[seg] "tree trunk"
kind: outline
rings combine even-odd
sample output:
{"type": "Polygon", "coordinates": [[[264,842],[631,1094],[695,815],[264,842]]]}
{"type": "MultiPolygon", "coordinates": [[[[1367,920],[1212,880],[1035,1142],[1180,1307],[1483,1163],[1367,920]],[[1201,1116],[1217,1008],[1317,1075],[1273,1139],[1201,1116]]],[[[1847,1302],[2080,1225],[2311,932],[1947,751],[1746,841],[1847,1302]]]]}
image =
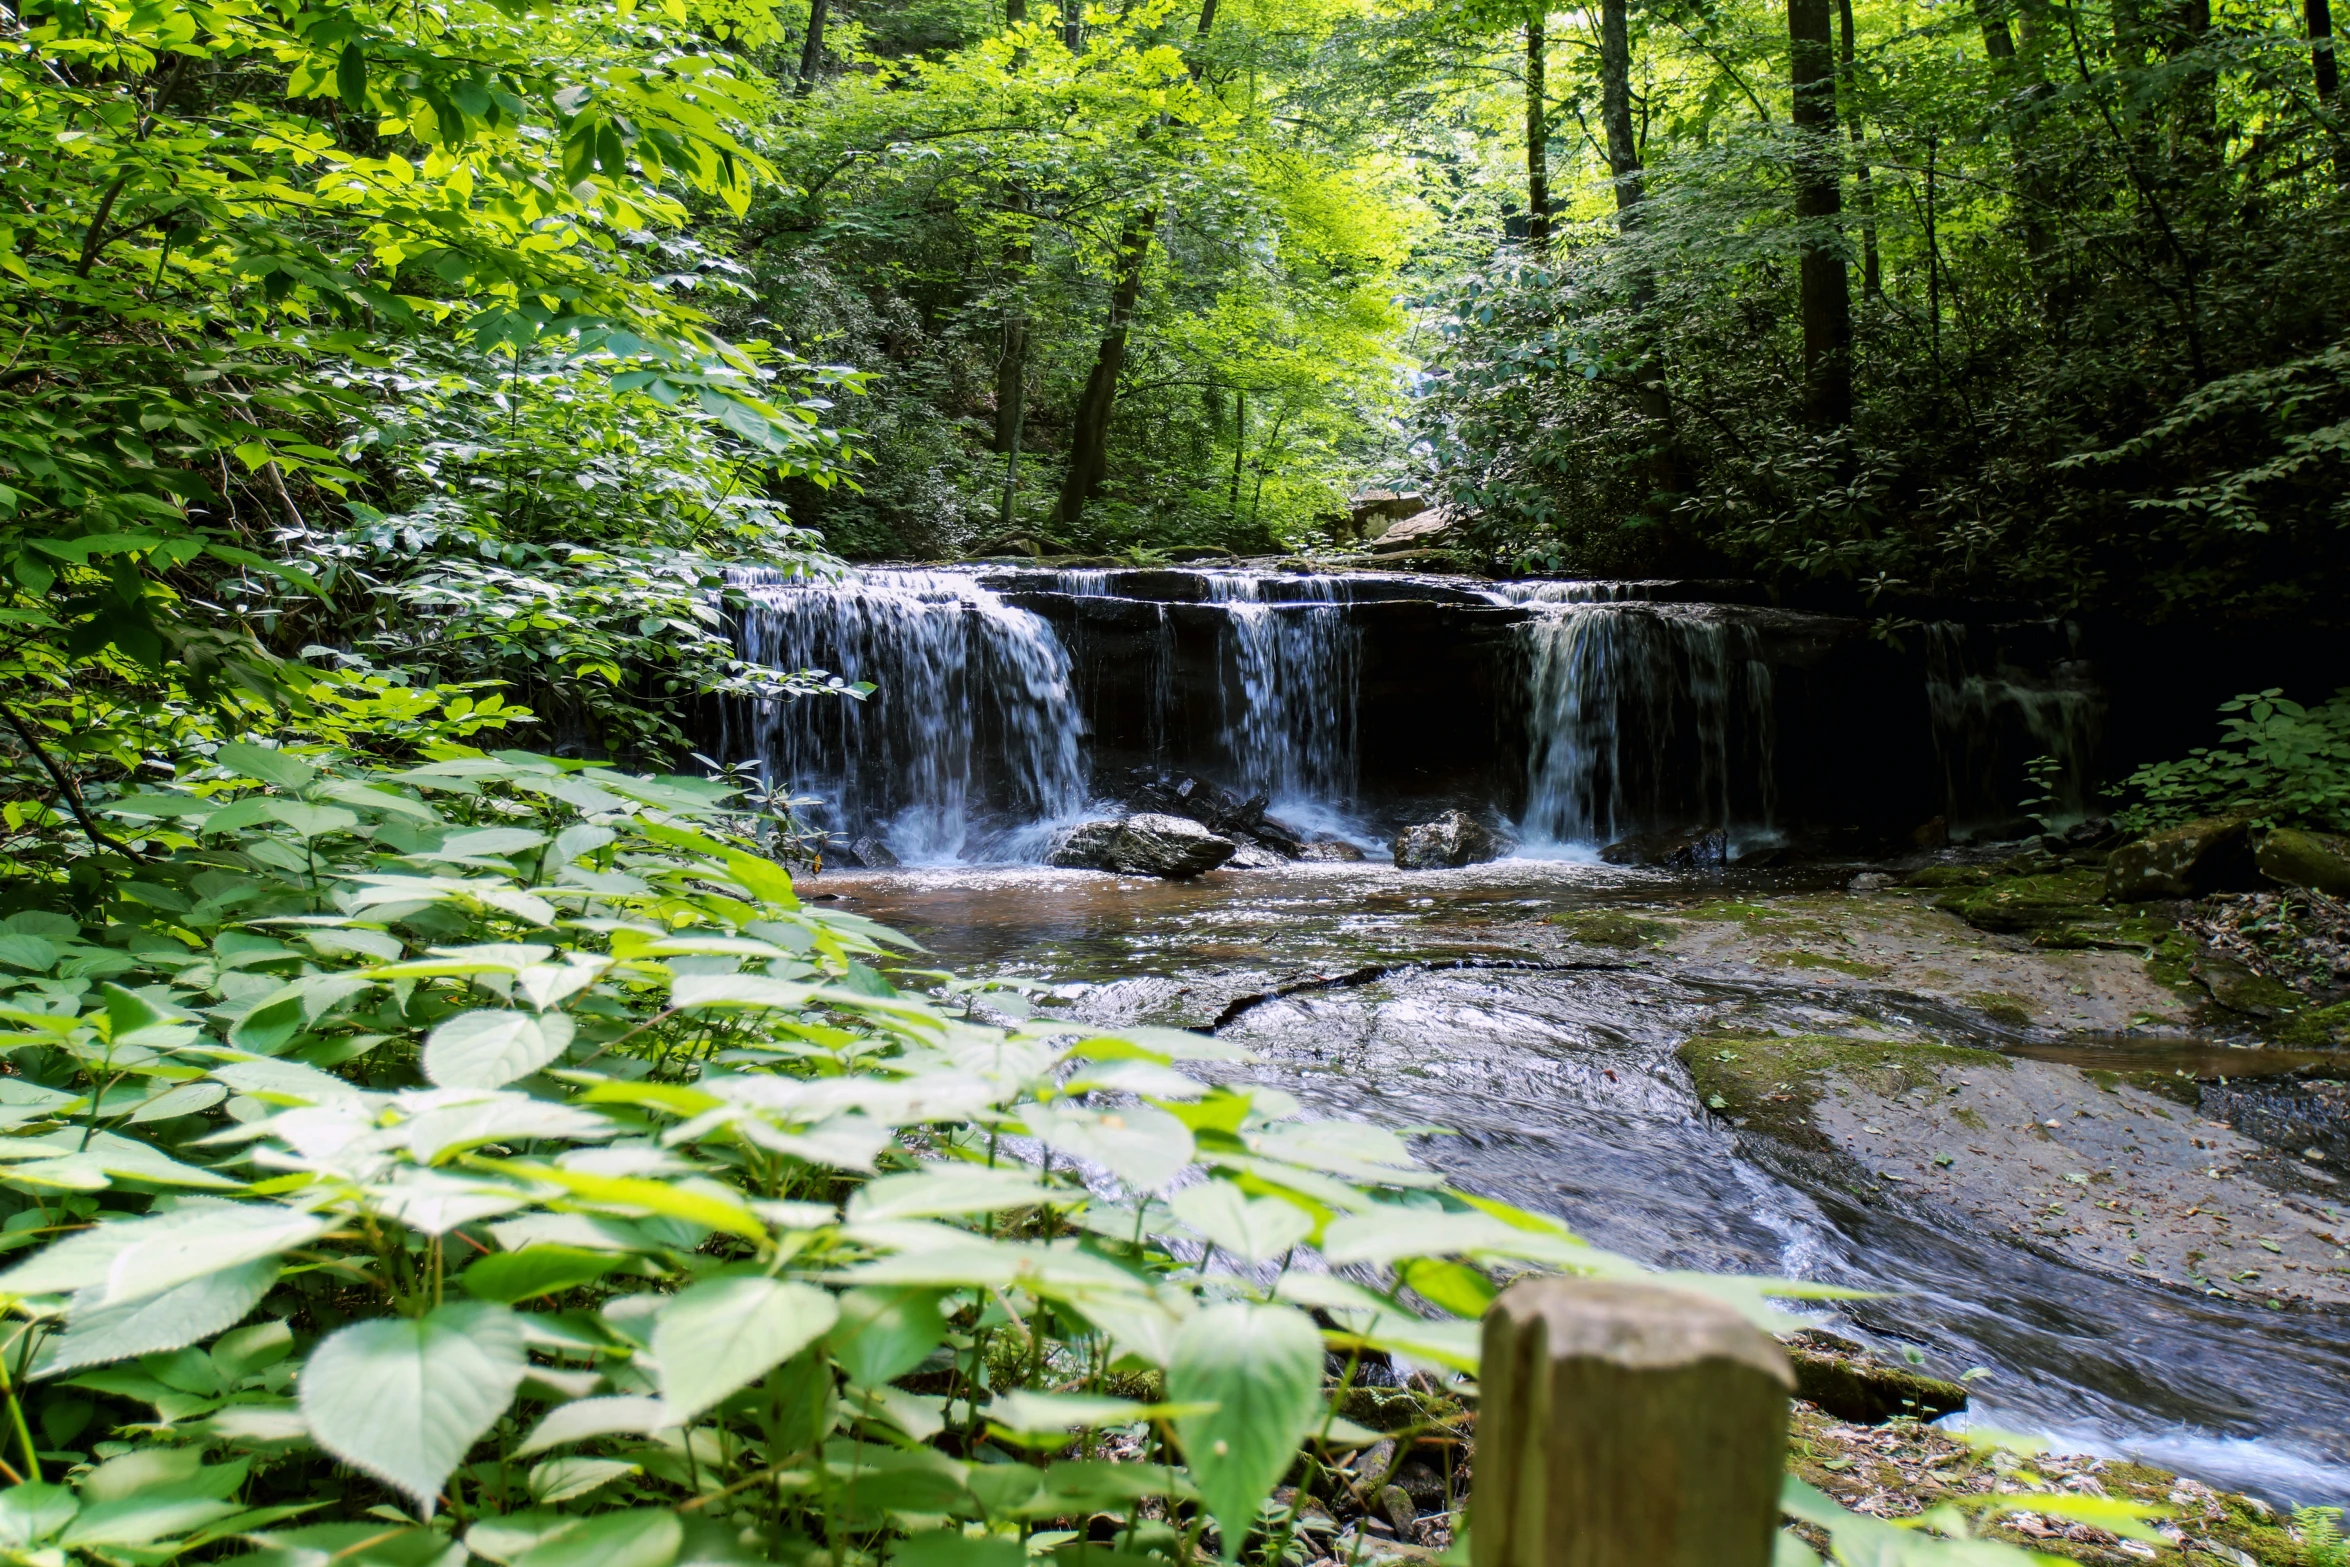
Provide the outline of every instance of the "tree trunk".
{"type": "Polygon", "coordinates": [[[815,85],[824,45],[824,33],[830,0],[811,0],[811,11],[802,50],[797,82],[794,90],[795,96],[806,97],[815,85]]]}
{"type": "MultiPolygon", "coordinates": [[[[1054,517],[1064,526],[1077,523],[1106,476],[1108,435],[1115,410],[1117,388],[1124,366],[1132,317],[1141,293],[1144,269],[1159,213],[1156,205],[1141,212],[1121,236],[1119,268],[1097,357],[1078,404],[1071,436],[1069,464],[1054,517]]],[[[1194,40],[1204,40],[1214,23],[1218,0],[1204,0],[1194,40]]],[[[1205,63],[1195,54],[1189,67],[1196,82],[1205,63]]],[[[1073,10],[1078,0],[1067,0],[1073,10]]]]}
{"type": "Polygon", "coordinates": [[[2011,67],[2016,57],[2016,47],[2007,18],[1997,7],[1997,0],[1974,0],[1973,7],[1984,42],[1995,72],[2002,72],[2011,67]]]}
{"type": "Polygon", "coordinates": [[[1860,211],[1863,240],[1863,299],[1875,299],[1881,294],[1881,268],[1873,184],[1864,149],[1864,126],[1857,91],[1856,37],[1852,0],[1838,0],[1841,53],[1841,88],[1844,95],[1845,117],[1852,149],[1855,177],[1855,204],[1860,211]]]}
{"type": "Polygon", "coordinates": [[[2332,144],[2334,172],[2337,185],[2350,184],[2350,146],[2346,146],[2335,116],[2339,97],[2339,71],[2335,51],[2329,0],[2304,0],[2304,11],[2311,52],[2314,83],[2327,135],[2332,144]]]}
{"type": "MultiPolygon", "coordinates": [[[[1602,0],[1601,21],[1602,122],[1621,232],[1631,233],[1637,210],[1644,197],[1644,173],[1631,109],[1627,0],[1602,0]]],[[[1636,409],[1654,428],[1655,444],[1644,465],[1654,497],[1680,494],[1684,490],[1671,404],[1664,378],[1664,366],[1651,341],[1634,369],[1636,409]]],[[[1633,303],[1636,311],[1646,312],[1654,300],[1654,278],[1644,266],[1635,273],[1633,303]]]]}
{"type": "Polygon", "coordinates": [[[1527,177],[1529,243],[1537,248],[1546,244],[1549,233],[1549,203],[1547,154],[1546,53],[1546,14],[1530,12],[1525,31],[1525,153],[1527,177]]]}
{"type": "Polygon", "coordinates": [[[1803,412],[1807,424],[1816,431],[1837,428],[1849,422],[1851,410],[1850,309],[1848,282],[1834,223],[1841,211],[1841,158],[1837,143],[1836,63],[1828,0],[1787,0],[1791,50],[1792,118],[1796,137],[1794,214],[1806,229],[1799,245],[1800,304],[1804,367],[1803,412]]]}
{"type": "MultiPolygon", "coordinates": [[[[1023,309],[1016,303],[1006,309],[1001,325],[1001,347],[996,375],[997,404],[994,450],[1000,453],[1016,452],[1025,418],[1026,369],[1028,354],[1028,324],[1023,309]]],[[[1015,264],[1025,266],[1025,245],[1015,249],[1015,264]]]]}

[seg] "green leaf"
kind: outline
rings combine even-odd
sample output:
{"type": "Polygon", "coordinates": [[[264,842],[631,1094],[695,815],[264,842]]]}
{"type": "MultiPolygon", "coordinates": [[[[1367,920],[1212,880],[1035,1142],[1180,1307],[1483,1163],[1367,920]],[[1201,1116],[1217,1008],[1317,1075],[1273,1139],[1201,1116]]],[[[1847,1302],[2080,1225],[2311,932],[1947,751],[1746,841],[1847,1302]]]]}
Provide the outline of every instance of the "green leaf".
{"type": "Polygon", "coordinates": [[[509,1309],[485,1302],[443,1305],[420,1319],[378,1319],[348,1326],[331,1335],[311,1354],[299,1382],[301,1412],[315,1439],[325,1450],[408,1494],[425,1517],[433,1513],[442,1484],[507,1407],[529,1366],[521,1324],[509,1309]]]}
{"type": "Polygon", "coordinates": [[[515,1454],[523,1458],[557,1446],[605,1435],[648,1435],[681,1423],[667,1405],[658,1399],[633,1395],[579,1399],[550,1411],[515,1454]]]}
{"type": "Polygon", "coordinates": [[[234,1326],[261,1301],[278,1276],[279,1267],[272,1259],[233,1265],[129,1304],[85,1311],[76,1306],[67,1332],[49,1343],[33,1375],[40,1377],[188,1346],[234,1326]]]}
{"type": "Polygon", "coordinates": [[[832,1327],[839,1311],[831,1294],[809,1285],[740,1277],[710,1281],[684,1290],[658,1313],[651,1347],[659,1362],[662,1397],[678,1420],[686,1421],[756,1380],[832,1327]]]}
{"type": "Polygon", "coordinates": [[[1039,1205],[1053,1194],[1023,1171],[988,1168],[976,1165],[952,1164],[871,1180],[852,1194],[846,1212],[851,1223],[973,1215],[1039,1205]]]}
{"type": "Polygon", "coordinates": [[[84,1287],[76,1299],[76,1313],[117,1307],[154,1296],[220,1271],[276,1256],[320,1237],[332,1226],[330,1219],[266,1203],[208,1206],[166,1215],[138,1225],[138,1236],[110,1259],[103,1279],[84,1287]]]}
{"type": "Polygon", "coordinates": [[[1324,1347],[1311,1319],[1291,1308],[1235,1302],[1211,1307],[1192,1317],[1178,1332],[1166,1382],[1169,1399],[1180,1403],[1215,1405],[1214,1412],[1183,1416],[1173,1423],[1191,1472],[1219,1529],[1223,1559],[1234,1562],[1263,1502],[1281,1479],[1322,1412],[1320,1390],[1324,1347]]]}
{"type": "Polygon", "coordinates": [[[299,790],[308,787],[317,777],[316,770],[308,764],[283,752],[240,742],[233,742],[222,746],[216,756],[220,763],[236,772],[282,789],[299,790]]]}
{"type": "Polygon", "coordinates": [[[645,1509],[598,1515],[515,1557],[512,1567],[671,1567],[683,1542],[683,1528],[677,1515],[668,1509],[645,1509]]]}
{"type": "Polygon", "coordinates": [[[971,1537],[950,1529],[912,1535],[893,1543],[888,1560],[891,1567],[1022,1567],[1027,1557],[1020,1540],[999,1535],[971,1537]]]}
{"type": "Polygon", "coordinates": [[[546,1461],[533,1467],[527,1478],[527,1487],[532,1498],[543,1505],[553,1505],[583,1496],[619,1479],[641,1472],[641,1465],[623,1461],[582,1457],[569,1457],[546,1461]]]}
{"type": "Polygon", "coordinates": [[[428,1038],[422,1060],[426,1077],[437,1086],[494,1089],[537,1071],[558,1059],[571,1043],[576,1028],[569,1016],[559,1013],[537,1015],[501,1009],[485,1009],[460,1014],[441,1023],[428,1038]]]}
{"type": "Polygon", "coordinates": [[[1164,1187],[1191,1162],[1195,1149],[1193,1134],[1174,1114],[1148,1105],[1101,1110],[1055,1104],[1022,1106],[1020,1115],[1030,1131],[1054,1150],[1110,1170],[1133,1192],[1150,1192],[1164,1187]]]}
{"type": "Polygon", "coordinates": [[[38,1544],[65,1528],[80,1506],[72,1491],[63,1486],[29,1482],[0,1491],[0,1549],[22,1550],[38,1544]]]}
{"type": "Polygon", "coordinates": [[[361,43],[355,40],[344,46],[337,60],[336,77],[337,93],[345,107],[354,111],[364,110],[368,76],[366,56],[361,43]]]}
{"type": "Polygon", "coordinates": [[[514,1252],[503,1252],[480,1258],[467,1268],[459,1280],[466,1292],[475,1298],[509,1304],[567,1290],[596,1280],[627,1260],[617,1255],[555,1245],[533,1245],[514,1252]]]}
{"type": "Polygon", "coordinates": [[[355,812],[336,806],[321,806],[295,800],[270,799],[264,808],[271,818],[288,827],[305,840],[350,831],[358,825],[359,819],[355,812]]]}
{"type": "Polygon", "coordinates": [[[1174,1193],[1167,1202],[1178,1220],[1244,1262],[1252,1264],[1276,1258],[1306,1239],[1314,1228],[1315,1218],[1296,1205],[1276,1197],[1251,1199],[1229,1181],[1213,1180],[1174,1193]]]}
{"type": "Polygon", "coordinates": [[[931,1290],[869,1287],[849,1290],[838,1298],[839,1318],[828,1336],[828,1346],[852,1385],[876,1388],[904,1375],[922,1363],[943,1340],[947,1327],[938,1307],[939,1293],[931,1290]]]}

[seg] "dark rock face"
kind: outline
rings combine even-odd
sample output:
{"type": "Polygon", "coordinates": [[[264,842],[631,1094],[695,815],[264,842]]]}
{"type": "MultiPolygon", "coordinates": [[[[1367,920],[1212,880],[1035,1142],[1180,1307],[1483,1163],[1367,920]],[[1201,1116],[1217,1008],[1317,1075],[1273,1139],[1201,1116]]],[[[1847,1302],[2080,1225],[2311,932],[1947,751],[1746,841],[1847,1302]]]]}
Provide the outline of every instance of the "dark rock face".
{"type": "Polygon", "coordinates": [[[2109,901],[2134,902],[2178,898],[2198,898],[2214,892],[2254,889],[2259,883],[2249,825],[2243,818],[2209,818],[2158,832],[2114,850],[2107,864],[2103,893],[2109,901]]]}
{"type": "Polygon", "coordinates": [[[1123,874],[1175,879],[1194,878],[1231,860],[1239,846],[1189,818],[1140,812],[1130,817],[1083,822],[1064,831],[1056,840],[1047,861],[1057,867],[1094,869],[1123,874]]]}
{"type": "Polygon", "coordinates": [[[2336,897],[2350,897],[2350,839],[2290,829],[2270,830],[2258,847],[2256,858],[2257,869],[2270,880],[2285,885],[2312,888],[2336,897]]]}
{"type": "Polygon", "coordinates": [[[1726,863],[1728,855],[1728,836],[1720,830],[1643,833],[1624,838],[1604,848],[1600,858],[1614,865],[1665,866],[1681,869],[1716,868],[1726,863]]]}
{"type": "Polygon", "coordinates": [[[1286,824],[1266,814],[1269,798],[1261,792],[1245,798],[1212,783],[1188,776],[1174,779],[1153,778],[1133,790],[1133,803],[1144,811],[1194,820],[1220,836],[1250,840],[1275,855],[1295,859],[1304,845],[1301,835],[1286,824]]]}
{"type": "Polygon", "coordinates": [[[1499,836],[1460,810],[1452,810],[1429,822],[1406,827],[1394,839],[1393,853],[1395,864],[1402,869],[1454,868],[1499,859],[1508,846],[1499,836]]]}
{"type": "Polygon", "coordinates": [[[1808,1331],[1793,1335],[1786,1348],[1797,1377],[1796,1395],[1835,1418],[1856,1424],[1878,1425],[1905,1415],[1928,1421],[1967,1407],[1970,1398],[1965,1386],[1879,1362],[1859,1345],[1830,1334],[1808,1331]]]}

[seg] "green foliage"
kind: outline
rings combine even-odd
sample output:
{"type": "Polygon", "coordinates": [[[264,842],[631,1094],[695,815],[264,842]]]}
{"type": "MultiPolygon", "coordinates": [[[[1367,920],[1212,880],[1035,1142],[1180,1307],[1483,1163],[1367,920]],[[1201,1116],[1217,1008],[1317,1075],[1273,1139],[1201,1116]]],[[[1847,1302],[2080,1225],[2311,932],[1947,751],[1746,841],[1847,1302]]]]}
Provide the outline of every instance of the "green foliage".
{"type": "Polygon", "coordinates": [[[2125,782],[2133,801],[2115,819],[2122,826],[2142,830],[2215,815],[2245,814],[2263,825],[2305,827],[2337,832],[2350,831],[2350,688],[2317,706],[2306,707],[2271,689],[2222,703],[2221,745],[2195,748],[2185,758],[2147,763],[2125,782]]]}
{"type": "MultiPolygon", "coordinates": [[[[1379,1128],[1304,1120],[1288,1095],[1219,1076],[1239,1053],[1204,1035],[977,1021],[969,984],[901,966],[911,944],[855,915],[800,904],[723,785],[458,748],[394,771],[238,743],[221,748],[223,775],[97,804],[128,850],[82,915],[26,908],[0,922],[0,1012],[11,1071],[0,1132],[0,1299],[8,1314],[0,1531],[23,1560],[128,1564],[242,1540],[256,1561],[519,1562],[807,1561],[816,1550],[1012,1562],[1048,1520],[1107,1511],[1126,1520],[1131,1554],[1186,1562],[1213,1522],[1227,1560],[1289,1537],[1295,1515],[1262,1511],[1279,1481],[1368,1439],[1336,1419],[1323,1361],[1379,1350],[1446,1374],[1476,1368],[1475,1323],[1401,1302],[1405,1278],[1629,1267],[1545,1219],[1450,1191],[1379,1128]],[[1182,1260],[1204,1240],[1258,1255],[1302,1244],[1372,1268],[1373,1287],[1298,1268],[1243,1276],[1182,1260]],[[1147,1121],[1165,1155],[1079,1169],[1147,1121]],[[1138,1403],[1122,1390],[1163,1377],[1167,1403],[1138,1403]],[[1041,1145],[1065,1157],[1024,1165],[1010,1150],[1041,1145]]],[[[1750,1309],[1798,1284],[1718,1280],[1750,1309]]]]}
{"type": "Polygon", "coordinates": [[[2293,1527],[2299,1535],[2306,1559],[2316,1567],[2343,1567],[2350,1562],[2350,1541],[2346,1541],[2341,1529],[2342,1509],[2333,1507],[2303,1506],[2293,1512],[2293,1527]]]}

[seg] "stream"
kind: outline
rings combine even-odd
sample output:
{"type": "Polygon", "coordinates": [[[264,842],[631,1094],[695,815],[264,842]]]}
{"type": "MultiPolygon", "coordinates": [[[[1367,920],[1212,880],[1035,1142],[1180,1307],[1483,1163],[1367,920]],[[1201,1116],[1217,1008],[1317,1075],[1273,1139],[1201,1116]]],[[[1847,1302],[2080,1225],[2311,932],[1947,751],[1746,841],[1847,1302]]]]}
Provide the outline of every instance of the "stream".
{"type": "MultiPolygon", "coordinates": [[[[1975,1368],[1973,1422],[2048,1436],[2062,1450],[2121,1454],[2283,1503],[2335,1500],[2350,1491],[2350,1325],[2334,1312],[2274,1312],[2061,1265],[1988,1235],[1939,1227],[1897,1207],[1863,1200],[1703,1112],[1672,1049],[1710,1020],[1805,1031],[1864,1016],[1985,1049],[2017,1047],[1927,999],[1737,981],[1643,962],[1549,969],[1540,916],[1560,910],[1657,905],[1697,893],[1760,898],[1830,882],[1847,871],[1729,873],[1704,880],[1554,861],[1510,860],[1460,871],[1402,874],[1385,865],[1310,866],[1165,884],[1017,866],[824,877],[849,907],[902,928],[963,971],[1055,981],[1047,1009],[1107,1025],[1143,1021],[1201,1028],[1236,1010],[1218,1032],[1257,1054],[1244,1076],[1291,1090],[1316,1113],[1445,1130],[1419,1138],[1421,1156],[1463,1187],[1563,1217],[1590,1241],[1662,1267],[1774,1274],[1883,1290],[1882,1297],[1815,1314],[1823,1326],[1893,1351],[1916,1350],[1926,1371],[1955,1380],[1975,1368]],[[1352,981],[1268,996],[1267,992],[1331,977],[1352,981]]],[[[2072,1041],[2030,1052],[2088,1065],[2107,1047],[2072,1041]]],[[[2214,1047],[2171,1046],[2182,1061],[2214,1047]]]]}

